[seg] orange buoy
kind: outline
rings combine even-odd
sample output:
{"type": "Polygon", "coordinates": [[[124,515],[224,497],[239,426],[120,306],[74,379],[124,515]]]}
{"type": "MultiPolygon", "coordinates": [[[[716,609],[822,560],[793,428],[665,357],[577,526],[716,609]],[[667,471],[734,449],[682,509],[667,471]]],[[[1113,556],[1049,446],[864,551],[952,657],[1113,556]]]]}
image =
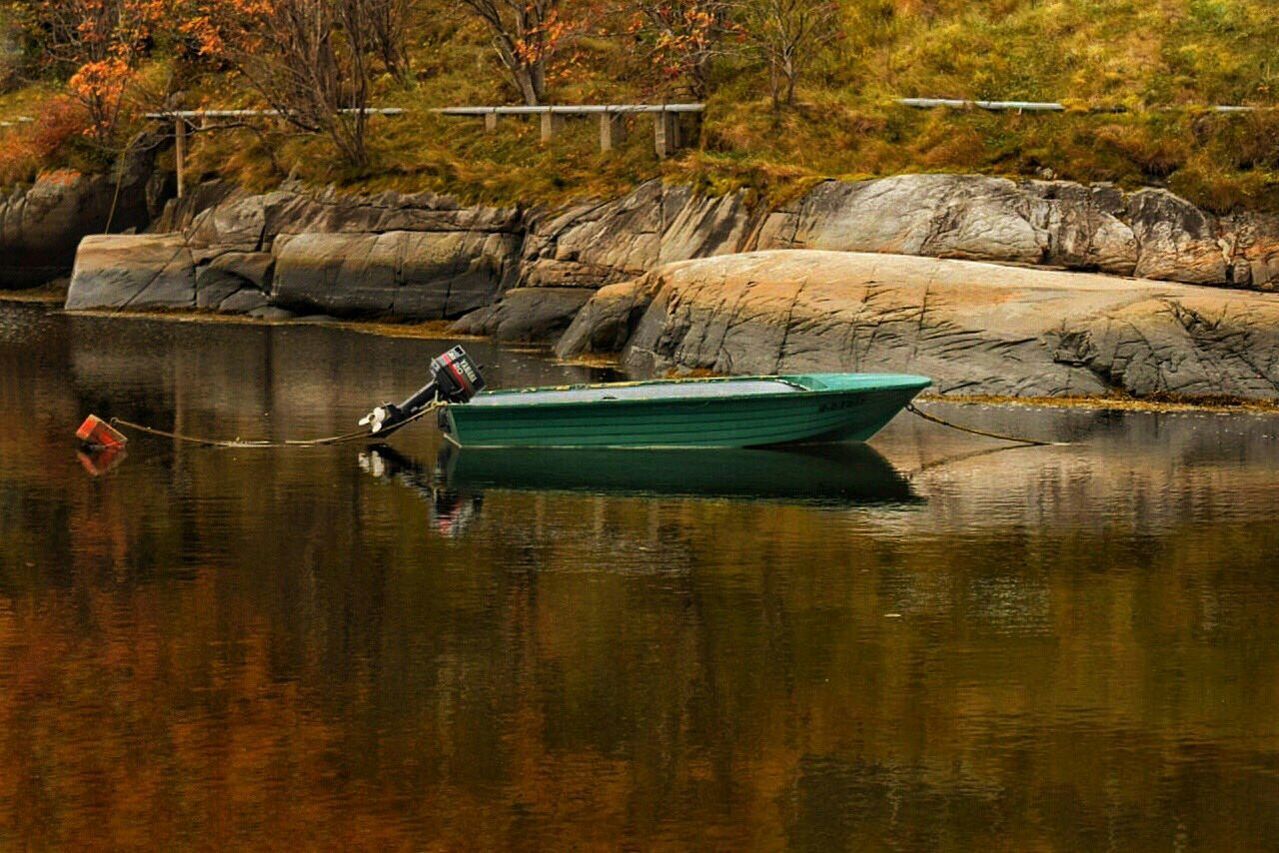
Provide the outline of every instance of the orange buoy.
{"type": "Polygon", "coordinates": [[[82,442],[91,447],[114,449],[124,448],[128,440],[126,436],[106,422],[91,413],[85,420],[76,432],[76,437],[82,442]]]}

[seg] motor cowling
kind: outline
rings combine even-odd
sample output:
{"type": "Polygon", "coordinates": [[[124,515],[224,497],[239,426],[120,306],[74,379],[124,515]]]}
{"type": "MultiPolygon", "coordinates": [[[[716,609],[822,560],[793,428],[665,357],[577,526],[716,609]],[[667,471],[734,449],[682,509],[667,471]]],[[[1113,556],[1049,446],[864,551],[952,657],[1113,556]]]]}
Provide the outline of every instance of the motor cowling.
{"type": "Polygon", "coordinates": [[[462,347],[456,346],[431,361],[431,369],[433,378],[438,387],[438,397],[452,403],[466,403],[485,388],[485,381],[478,367],[462,347]]]}
{"type": "Polygon", "coordinates": [[[375,408],[358,423],[363,426],[369,426],[371,435],[383,437],[403,425],[428,405],[438,400],[453,404],[464,404],[485,388],[485,382],[479,367],[461,347],[457,345],[434,359],[430,363],[431,381],[398,405],[387,403],[375,408]]]}

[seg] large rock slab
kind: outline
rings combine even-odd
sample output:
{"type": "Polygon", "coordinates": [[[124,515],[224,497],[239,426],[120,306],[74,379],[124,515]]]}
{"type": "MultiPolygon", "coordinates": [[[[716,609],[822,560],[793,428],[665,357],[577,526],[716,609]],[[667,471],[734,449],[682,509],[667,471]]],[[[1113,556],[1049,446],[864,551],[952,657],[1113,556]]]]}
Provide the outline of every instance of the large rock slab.
{"type": "Polygon", "coordinates": [[[449,197],[428,193],[404,194],[390,192],[374,195],[342,195],[331,189],[314,193],[294,186],[263,194],[251,194],[214,187],[207,191],[207,206],[198,208],[175,201],[165,213],[165,220],[182,228],[195,248],[220,247],[248,251],[269,251],[277,237],[313,233],[336,234],[378,234],[402,231],[425,232],[519,233],[522,229],[523,212],[515,207],[462,206],[449,197]]]}
{"type": "MultiPolygon", "coordinates": [[[[302,312],[449,320],[493,304],[508,288],[593,289],[635,279],[672,262],[768,249],[868,252],[996,262],[1261,290],[1279,288],[1279,216],[1243,213],[1216,217],[1163,190],[1149,189],[1128,193],[1111,186],[956,175],[908,175],[868,181],[825,181],[773,211],[741,191],[715,197],[652,180],[619,200],[583,203],[558,211],[464,205],[432,193],[356,195],[311,191],[291,183],[272,193],[252,194],[218,183],[204,184],[166,207],[159,226],[180,229],[196,269],[196,307],[205,310],[255,310],[267,301],[302,312]]],[[[0,219],[0,244],[26,245],[29,219],[41,210],[59,233],[77,229],[74,198],[48,182],[6,206],[0,219]]],[[[589,339],[564,343],[570,351],[606,346],[635,321],[635,311],[619,303],[615,323],[586,325],[589,339]]],[[[106,293],[100,276],[98,284],[79,288],[107,307],[131,297],[106,293]]],[[[522,295],[506,309],[529,318],[534,295],[522,295]]],[[[548,317],[578,298],[546,294],[548,317]]],[[[36,284],[56,267],[32,274],[36,284]]],[[[47,256],[47,248],[16,257],[47,256]]],[[[586,312],[603,311],[606,303],[596,302],[586,312]]],[[[9,254],[0,256],[1,279],[9,254]]]]}
{"type": "Polygon", "coordinates": [[[689,186],[668,186],[657,179],[644,184],[620,200],[578,205],[558,214],[532,218],[524,246],[521,273],[521,286],[594,287],[634,277],[671,261],[739,252],[749,238],[754,218],[741,192],[719,197],[698,196],[689,186]]]}
{"type": "Polygon", "coordinates": [[[826,181],[805,196],[768,216],[756,244],[759,249],[794,248],[890,253],[1052,266],[1130,275],[1136,270],[1143,246],[1120,214],[1125,212],[1122,194],[1106,185],[1090,188],[1067,182],[1023,182],[973,175],[905,175],[884,179],[853,182],[826,181]]]}
{"type": "Polygon", "coordinates": [[[620,352],[626,345],[663,282],[661,275],[650,275],[632,281],[616,283],[600,288],[580,310],[554,347],[557,356],[564,359],[579,358],[585,355],[615,353],[620,352]]]}
{"type": "Polygon", "coordinates": [[[771,218],[760,238],[760,248],[801,248],[876,252],[996,260],[1032,264],[1041,262],[1048,250],[1048,234],[1031,223],[1031,200],[1010,181],[973,176],[911,175],[872,181],[823,183],[807,195],[797,207],[771,218]]]}
{"type": "Polygon", "coordinates": [[[414,232],[400,231],[381,234],[313,233],[277,238],[275,245],[276,263],[272,299],[274,304],[297,311],[317,311],[338,316],[391,316],[408,319],[453,319],[493,302],[513,278],[519,243],[518,236],[500,232],[414,232]]]}
{"type": "Polygon", "coordinates": [[[1247,212],[1218,217],[1163,189],[1142,189],[1127,194],[1108,184],[1089,186],[1063,181],[1018,181],[978,175],[904,175],[857,182],[826,181],[801,197],[768,214],[749,248],[758,249],[811,249],[891,253],[1033,265],[1191,283],[1269,290],[1279,285],[1279,217],[1247,212]]]}
{"type": "MultiPolygon", "coordinates": [[[[623,346],[624,364],[638,371],[703,370],[732,374],[821,371],[913,372],[933,376],[941,393],[1041,396],[1128,394],[1139,396],[1227,396],[1249,399],[1279,399],[1279,298],[1263,294],[943,259],[824,251],[771,251],[671,264],[631,291],[599,294],[614,335],[620,326],[616,318],[650,294],[651,300],[623,346]]],[[[588,337],[590,330],[575,326],[565,336],[588,337]]]]}
{"type": "Polygon", "coordinates": [[[1185,200],[1163,190],[1148,189],[1135,192],[1127,199],[1125,213],[1142,249],[1134,273],[1142,277],[1193,283],[1216,284],[1230,283],[1230,242],[1220,224],[1213,218],[1185,200]]]}
{"type": "Polygon", "coordinates": [[[188,309],[196,307],[196,283],[195,266],[190,251],[181,235],[98,235],[84,238],[80,245],[68,292],[66,306],[67,310],[104,309],[188,309]]]}
{"type": "Polygon", "coordinates": [[[454,324],[453,330],[460,334],[490,336],[501,342],[536,342],[553,341],[562,335],[582,307],[592,296],[591,291],[575,288],[515,288],[506,292],[498,303],[471,313],[454,324]]]}
{"type": "Polygon", "coordinates": [[[690,189],[650,181],[620,200],[574,206],[556,215],[532,215],[522,261],[521,286],[599,286],[637,277],[666,263],[751,250],[804,249],[902,254],[1040,266],[1174,281],[1271,290],[1279,283],[1279,218],[1256,213],[1217,217],[1164,190],[1149,189],[1126,193],[1108,184],[1086,186],[1071,182],[1018,181],[979,175],[916,174],[861,181],[827,181],[771,211],[749,203],[743,191],[709,198],[690,189]]]}

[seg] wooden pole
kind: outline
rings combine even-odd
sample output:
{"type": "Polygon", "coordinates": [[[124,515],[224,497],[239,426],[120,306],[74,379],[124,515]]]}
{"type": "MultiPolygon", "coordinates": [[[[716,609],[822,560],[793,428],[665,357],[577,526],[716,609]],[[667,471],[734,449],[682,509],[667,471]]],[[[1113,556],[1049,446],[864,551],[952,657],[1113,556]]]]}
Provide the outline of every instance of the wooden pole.
{"type": "Polygon", "coordinates": [[[608,152],[625,142],[627,130],[624,115],[616,113],[602,113],[600,117],[600,148],[602,152],[608,152]]]}
{"type": "Polygon", "coordinates": [[[186,149],[186,120],[180,117],[175,120],[175,164],[177,188],[176,193],[180,200],[184,196],[185,186],[184,172],[186,149]]]}
{"type": "Polygon", "coordinates": [[[549,112],[541,112],[541,142],[544,144],[550,142],[561,127],[563,120],[562,116],[549,112]]]}
{"type": "Polygon", "coordinates": [[[676,145],[675,123],[673,114],[664,110],[654,114],[655,132],[655,149],[658,159],[664,159],[674,152],[676,145]]]}

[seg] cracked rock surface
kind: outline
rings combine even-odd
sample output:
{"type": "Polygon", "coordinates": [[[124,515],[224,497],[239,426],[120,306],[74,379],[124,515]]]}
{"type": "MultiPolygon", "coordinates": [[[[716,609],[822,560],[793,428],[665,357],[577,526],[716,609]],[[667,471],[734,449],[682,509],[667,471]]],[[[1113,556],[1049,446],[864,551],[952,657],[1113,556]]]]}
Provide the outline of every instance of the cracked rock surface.
{"type": "Polygon", "coordinates": [[[276,240],[276,268],[272,303],[294,311],[317,311],[338,316],[391,316],[410,319],[452,319],[494,302],[504,288],[512,269],[516,238],[509,234],[462,231],[437,233],[395,231],[379,234],[303,234],[276,240]]]}
{"type": "Polygon", "coordinates": [[[560,355],[580,354],[596,343],[619,345],[626,367],[642,372],[707,370],[739,374],[829,371],[918,373],[932,377],[941,393],[1023,396],[1128,395],[1228,396],[1271,400],[1279,398],[1279,296],[1195,286],[945,259],[807,250],[755,252],[672,264],[634,284],[602,289],[561,339],[560,355]]]}
{"type": "Polygon", "coordinates": [[[189,308],[255,315],[269,305],[300,313],[423,319],[453,319],[492,303],[515,280],[521,241],[519,210],[460,206],[433,194],[357,196],[282,190],[257,196],[213,184],[197,187],[189,197],[170,204],[157,225],[178,230],[160,234],[98,236],[86,238],[78,255],[66,304],[69,309],[110,308],[189,308]],[[140,281],[154,281],[145,296],[133,298],[140,281]],[[165,258],[158,245],[176,250],[165,258]]]}
{"type": "Polygon", "coordinates": [[[107,309],[194,308],[196,304],[195,268],[190,251],[181,235],[98,235],[84,238],[79,249],[66,304],[67,310],[88,309],[107,309]]]}

